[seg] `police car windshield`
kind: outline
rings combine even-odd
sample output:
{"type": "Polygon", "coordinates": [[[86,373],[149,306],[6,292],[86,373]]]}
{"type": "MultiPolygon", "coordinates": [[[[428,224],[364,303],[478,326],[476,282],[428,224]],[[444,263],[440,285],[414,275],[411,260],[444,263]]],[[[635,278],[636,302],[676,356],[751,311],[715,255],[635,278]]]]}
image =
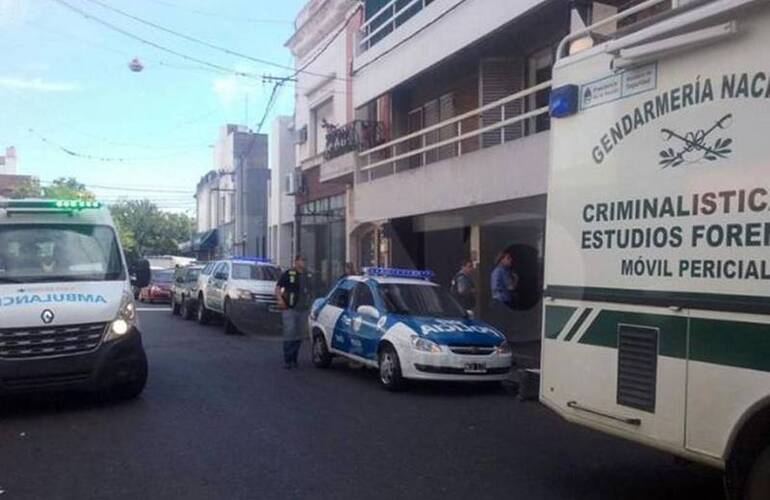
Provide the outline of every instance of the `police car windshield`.
{"type": "Polygon", "coordinates": [[[450,318],[464,318],[466,314],[462,307],[447,291],[437,286],[410,284],[386,284],[379,284],[379,292],[388,312],[396,314],[450,318]]]}
{"type": "Polygon", "coordinates": [[[113,229],[107,226],[54,224],[48,225],[36,224],[0,225],[0,283],[30,283],[72,281],[111,281],[124,279],[125,275],[117,241],[113,229]]]}
{"type": "Polygon", "coordinates": [[[280,273],[276,267],[267,265],[263,265],[243,263],[234,263],[233,265],[232,278],[240,280],[250,280],[273,281],[277,281],[280,273]]]}

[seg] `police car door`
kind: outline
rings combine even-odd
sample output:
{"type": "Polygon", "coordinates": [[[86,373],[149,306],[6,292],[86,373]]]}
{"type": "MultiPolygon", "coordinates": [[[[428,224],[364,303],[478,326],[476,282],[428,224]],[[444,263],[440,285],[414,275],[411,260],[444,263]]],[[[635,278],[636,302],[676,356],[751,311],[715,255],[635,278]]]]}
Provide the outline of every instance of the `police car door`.
{"type": "Polygon", "coordinates": [[[350,346],[350,330],[352,321],[349,311],[352,290],[355,283],[349,280],[345,280],[337,286],[331,294],[326,304],[321,311],[319,315],[318,321],[327,329],[326,334],[332,348],[344,352],[349,352],[350,346]]]}
{"type": "Polygon", "coordinates": [[[213,271],[211,279],[207,288],[207,297],[208,307],[218,311],[222,309],[223,292],[227,279],[229,267],[226,262],[222,262],[213,271]]]}
{"type": "Polygon", "coordinates": [[[365,283],[359,283],[354,290],[354,312],[352,328],[352,344],[358,347],[359,351],[354,353],[368,359],[375,359],[377,355],[377,348],[381,335],[380,331],[377,324],[378,318],[367,317],[357,313],[357,309],[362,306],[371,306],[378,309],[371,287],[365,283]]]}

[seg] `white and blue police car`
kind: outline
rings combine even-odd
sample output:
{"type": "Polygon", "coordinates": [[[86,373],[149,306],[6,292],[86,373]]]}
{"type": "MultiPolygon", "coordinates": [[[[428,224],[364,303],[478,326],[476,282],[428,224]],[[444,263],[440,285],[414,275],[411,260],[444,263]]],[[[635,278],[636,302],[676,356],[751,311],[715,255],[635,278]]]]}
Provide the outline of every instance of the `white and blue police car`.
{"type": "Polygon", "coordinates": [[[504,335],[482,321],[472,319],[448,291],[430,281],[432,272],[403,269],[367,268],[363,275],[341,278],[326,297],[315,301],[310,314],[309,329],[313,347],[312,354],[314,366],[328,368],[334,356],[344,357],[378,369],[381,383],[389,390],[400,389],[408,379],[422,379],[456,381],[501,381],[508,378],[512,363],[511,349],[504,335]]]}

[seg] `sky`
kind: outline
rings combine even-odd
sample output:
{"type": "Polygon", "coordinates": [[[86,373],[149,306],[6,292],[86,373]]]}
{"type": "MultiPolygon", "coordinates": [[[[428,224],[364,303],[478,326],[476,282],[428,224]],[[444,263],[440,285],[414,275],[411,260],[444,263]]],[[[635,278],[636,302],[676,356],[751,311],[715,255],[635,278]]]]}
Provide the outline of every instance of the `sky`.
{"type": "MultiPolygon", "coordinates": [[[[261,75],[286,76],[290,71],[217,51],[176,37],[105,8],[99,2],[168,29],[257,58],[292,67],[292,55],[283,45],[292,33],[292,22],[305,0],[0,0],[0,50],[3,55],[0,77],[0,154],[9,146],[16,146],[20,174],[35,175],[44,183],[60,177],[76,177],[106,203],[120,199],[149,198],[165,210],[193,212],[195,187],[200,177],[213,168],[213,148],[220,125],[227,123],[246,124],[254,130],[264,112],[273,85],[262,81],[261,75]],[[167,49],[204,62],[194,62],[125,36],[57,3],[63,1],[92,16],[167,49]],[[131,72],[127,64],[136,56],[145,67],[141,72],[131,72]],[[222,67],[217,70],[203,63],[222,67]]],[[[284,86],[261,132],[269,132],[272,116],[293,113],[293,88],[284,86]]]]}

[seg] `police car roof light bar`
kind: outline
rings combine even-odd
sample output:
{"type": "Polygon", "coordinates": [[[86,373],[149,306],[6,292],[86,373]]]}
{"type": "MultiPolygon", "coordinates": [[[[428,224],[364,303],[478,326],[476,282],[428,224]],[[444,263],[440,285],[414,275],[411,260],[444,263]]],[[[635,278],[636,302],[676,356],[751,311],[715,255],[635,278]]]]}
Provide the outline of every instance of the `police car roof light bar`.
{"type": "Polygon", "coordinates": [[[435,276],[435,272],[428,270],[421,270],[394,268],[372,267],[368,267],[364,269],[364,273],[368,276],[385,277],[390,277],[407,278],[429,280],[435,276]]]}

